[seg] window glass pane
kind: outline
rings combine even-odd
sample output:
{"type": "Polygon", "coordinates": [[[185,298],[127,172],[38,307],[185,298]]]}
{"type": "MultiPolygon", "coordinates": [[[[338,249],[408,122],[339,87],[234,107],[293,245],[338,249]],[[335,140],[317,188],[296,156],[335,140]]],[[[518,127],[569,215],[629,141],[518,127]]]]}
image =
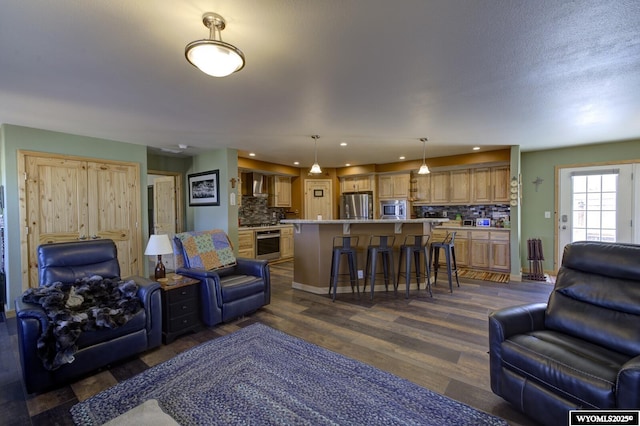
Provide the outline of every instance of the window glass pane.
{"type": "Polygon", "coordinates": [[[599,229],[601,225],[601,215],[599,211],[591,211],[587,212],[587,228],[590,228],[599,229]]]}
{"type": "Polygon", "coordinates": [[[602,231],[601,241],[608,242],[616,242],[616,230],[604,229],[602,231]]]}
{"type": "Polygon", "coordinates": [[[587,229],[587,236],[586,240],[589,241],[600,241],[600,230],[598,229],[593,229],[589,228],[591,229],[587,229]]]}
{"type": "Polygon", "coordinates": [[[587,209],[590,210],[600,210],[601,206],[601,193],[597,192],[598,193],[591,193],[591,192],[587,194],[587,209]]]}
{"type": "Polygon", "coordinates": [[[573,214],[573,227],[582,228],[586,228],[586,212],[582,211],[574,211],[573,214]]]}
{"type": "Polygon", "coordinates": [[[588,192],[600,192],[601,190],[601,184],[602,180],[601,175],[593,175],[591,176],[587,176],[587,188],[588,192]]]}
{"type": "Polygon", "coordinates": [[[611,174],[607,175],[603,175],[602,182],[602,191],[605,192],[615,192],[617,189],[617,185],[618,175],[616,174],[611,174]]]}
{"type": "Polygon", "coordinates": [[[616,209],[616,198],[617,193],[602,193],[602,209],[605,210],[615,211],[616,209]]]}
{"type": "Polygon", "coordinates": [[[586,187],[587,189],[586,182],[586,176],[574,176],[573,179],[573,189],[574,193],[579,192],[586,192],[586,187]]]}
{"type": "Polygon", "coordinates": [[[586,208],[586,194],[584,193],[580,193],[578,194],[574,194],[573,199],[573,209],[576,210],[585,210],[586,208]]]}
{"type": "Polygon", "coordinates": [[[615,230],[616,228],[616,212],[614,211],[603,211],[602,214],[602,227],[615,230]]]}
{"type": "Polygon", "coordinates": [[[586,229],[582,228],[573,228],[573,233],[572,240],[575,241],[582,241],[586,240],[586,229]]]}

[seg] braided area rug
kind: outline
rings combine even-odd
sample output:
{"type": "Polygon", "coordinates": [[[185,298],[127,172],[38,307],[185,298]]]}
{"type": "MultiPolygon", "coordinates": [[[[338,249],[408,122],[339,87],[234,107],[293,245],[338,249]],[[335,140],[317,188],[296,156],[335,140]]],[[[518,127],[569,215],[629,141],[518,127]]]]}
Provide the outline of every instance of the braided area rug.
{"type": "Polygon", "coordinates": [[[236,332],[199,345],[114,386],[72,407],[71,414],[78,425],[99,425],[149,400],[156,399],[161,409],[182,425],[287,425],[507,425],[505,421],[368,365],[314,345],[261,324],[253,324],[236,332]]]}

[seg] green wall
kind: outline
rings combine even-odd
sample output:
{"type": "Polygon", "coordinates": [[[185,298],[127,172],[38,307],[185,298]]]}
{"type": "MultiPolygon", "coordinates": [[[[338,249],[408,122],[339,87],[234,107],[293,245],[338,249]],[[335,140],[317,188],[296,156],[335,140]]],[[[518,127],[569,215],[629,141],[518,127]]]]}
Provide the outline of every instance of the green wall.
{"type": "MultiPolygon", "coordinates": [[[[13,300],[22,293],[22,283],[20,247],[20,228],[18,200],[17,151],[23,150],[44,152],[119,161],[135,162],[140,164],[140,172],[141,208],[144,213],[147,209],[147,198],[146,194],[147,178],[147,147],[139,145],[31,128],[7,124],[1,124],[0,129],[0,150],[2,148],[0,168],[6,196],[4,213],[5,227],[5,271],[7,275],[8,293],[7,297],[8,307],[13,310],[13,300]]],[[[143,236],[142,241],[146,241],[148,225],[146,215],[142,214],[142,222],[141,231],[143,236]]]]}
{"type": "Polygon", "coordinates": [[[543,246],[544,258],[543,266],[545,271],[553,271],[554,254],[555,208],[555,167],[560,166],[590,164],[607,162],[640,160],[640,140],[635,140],[587,145],[570,148],[525,152],[521,153],[522,177],[522,203],[520,207],[521,228],[522,232],[520,248],[523,269],[528,270],[527,251],[527,240],[531,238],[541,238],[543,246]],[[551,211],[551,219],[544,218],[544,211],[551,211]],[[534,183],[539,177],[543,182],[536,188],[534,183]]]}
{"type": "Polygon", "coordinates": [[[185,186],[187,199],[187,229],[199,231],[213,229],[222,229],[227,232],[234,246],[237,247],[238,239],[238,206],[230,204],[230,195],[232,191],[230,182],[231,178],[238,178],[238,170],[237,149],[218,149],[193,157],[192,167],[188,173],[196,173],[214,170],[219,170],[220,206],[188,206],[189,189],[187,181],[185,186]]]}

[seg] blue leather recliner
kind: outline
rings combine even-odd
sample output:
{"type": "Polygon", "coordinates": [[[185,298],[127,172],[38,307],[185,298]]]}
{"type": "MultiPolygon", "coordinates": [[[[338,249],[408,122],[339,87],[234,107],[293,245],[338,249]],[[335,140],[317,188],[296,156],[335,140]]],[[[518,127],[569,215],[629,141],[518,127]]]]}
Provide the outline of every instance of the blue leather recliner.
{"type": "MultiPolygon", "coordinates": [[[[68,383],[91,371],[142,352],[160,345],[162,336],[161,289],[158,283],[142,277],[130,277],[125,280],[134,280],[138,286],[137,295],[143,307],[122,326],[115,328],[101,328],[91,331],[82,331],[76,342],[77,350],[71,363],[65,364],[54,370],[46,369],[37,353],[37,342],[43,331],[48,327],[49,319],[40,304],[25,303],[20,296],[15,302],[20,357],[24,382],[28,393],[41,392],[68,383]]],[[[39,286],[56,282],[74,283],[78,280],[96,275],[106,278],[115,278],[120,276],[116,245],[112,240],[101,239],[97,240],[40,245],[38,249],[39,286]]]]}
{"type": "Polygon", "coordinates": [[[236,258],[227,236],[222,230],[186,232],[176,235],[173,240],[174,252],[177,273],[200,280],[201,312],[201,320],[208,326],[230,321],[253,312],[270,303],[271,291],[268,261],[244,258],[236,258]]]}
{"type": "Polygon", "coordinates": [[[574,242],[565,247],[561,267],[548,302],[510,307],[492,312],[489,317],[490,371],[492,391],[541,424],[557,426],[569,423],[569,409],[640,409],[640,245],[594,242],[574,242]]]}

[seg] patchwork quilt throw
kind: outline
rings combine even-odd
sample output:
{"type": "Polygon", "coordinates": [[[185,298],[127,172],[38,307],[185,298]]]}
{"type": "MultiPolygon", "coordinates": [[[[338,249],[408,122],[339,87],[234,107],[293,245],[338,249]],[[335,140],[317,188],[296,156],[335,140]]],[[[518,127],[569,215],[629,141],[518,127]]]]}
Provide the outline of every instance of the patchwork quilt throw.
{"type": "Polygon", "coordinates": [[[138,286],[133,280],[124,281],[119,278],[103,278],[96,275],[71,283],[56,282],[49,285],[28,289],[22,296],[23,302],[41,305],[49,320],[48,325],[39,338],[37,345],[37,352],[46,369],[54,370],[74,360],[74,354],[77,350],[76,343],[82,332],[108,328],[116,328],[123,325],[141,309],[141,302],[137,296],[138,286]]]}

